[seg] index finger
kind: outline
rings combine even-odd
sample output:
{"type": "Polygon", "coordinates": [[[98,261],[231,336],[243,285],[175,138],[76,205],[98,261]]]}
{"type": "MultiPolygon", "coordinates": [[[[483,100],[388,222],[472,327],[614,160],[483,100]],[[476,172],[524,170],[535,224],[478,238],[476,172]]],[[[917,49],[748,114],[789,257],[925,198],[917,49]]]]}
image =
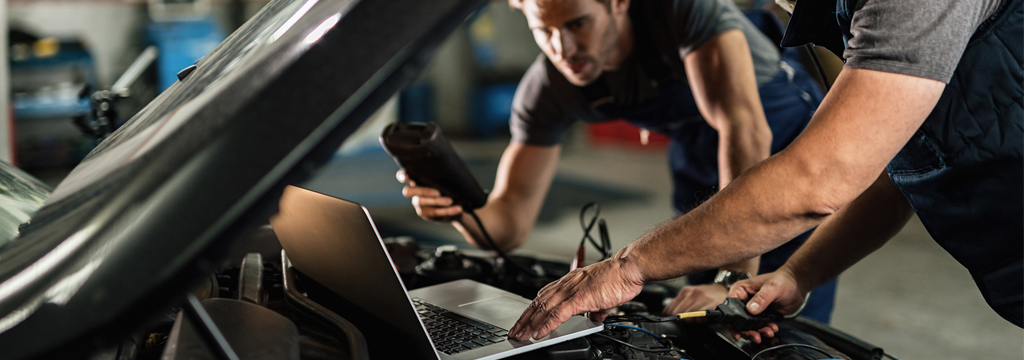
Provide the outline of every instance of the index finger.
{"type": "Polygon", "coordinates": [[[566,275],[561,279],[546,286],[539,292],[537,297],[530,305],[513,327],[513,331],[510,331],[510,336],[515,333],[514,338],[523,341],[533,338],[541,338],[568,319],[574,313],[567,313],[562,303],[567,299],[572,299],[569,293],[573,291],[580,272],[574,271],[566,275]],[[553,327],[550,325],[555,322],[553,327]]]}
{"type": "Polygon", "coordinates": [[[510,329],[508,333],[508,337],[522,341],[528,340],[520,337],[525,333],[529,333],[525,329],[529,327],[530,320],[536,311],[537,307],[535,298],[526,309],[517,321],[510,329]]]}
{"type": "Polygon", "coordinates": [[[751,294],[756,293],[760,288],[758,284],[750,280],[743,280],[734,284],[730,289],[727,296],[732,297],[738,298],[742,300],[746,300],[750,298],[751,294]]]}
{"type": "MultiPolygon", "coordinates": [[[[578,306],[574,300],[576,293],[565,301],[559,301],[546,307],[545,311],[535,315],[532,323],[533,333],[531,337],[534,339],[540,339],[548,335],[573,316],[584,311],[577,311],[578,306]]],[[[600,316],[597,312],[594,316],[600,316]]]]}
{"type": "Polygon", "coordinates": [[[410,199],[417,196],[426,197],[437,198],[442,196],[439,190],[431,188],[423,187],[418,187],[414,185],[408,185],[402,188],[402,192],[403,196],[410,199]]]}
{"type": "Polygon", "coordinates": [[[519,339],[520,333],[525,333],[524,328],[528,327],[529,321],[538,308],[537,301],[550,295],[551,289],[562,280],[560,279],[545,286],[539,291],[537,296],[531,303],[516,322],[509,330],[508,334],[509,338],[519,339]]]}

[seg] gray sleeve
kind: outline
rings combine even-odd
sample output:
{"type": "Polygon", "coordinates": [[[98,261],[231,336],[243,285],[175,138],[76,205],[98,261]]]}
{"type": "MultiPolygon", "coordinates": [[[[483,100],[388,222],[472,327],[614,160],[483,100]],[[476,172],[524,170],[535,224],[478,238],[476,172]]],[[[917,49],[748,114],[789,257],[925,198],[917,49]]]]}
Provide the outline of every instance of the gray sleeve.
{"type": "Polygon", "coordinates": [[[980,24],[993,14],[1001,0],[859,0],[851,19],[851,37],[844,55],[848,67],[882,71],[932,79],[948,83],[969,40],[980,24]]]}
{"type": "Polygon", "coordinates": [[[715,36],[731,29],[744,29],[745,16],[732,4],[731,0],[676,0],[674,4],[673,14],[675,18],[671,20],[675,23],[674,29],[676,38],[683,57],[715,36]]]}
{"type": "Polygon", "coordinates": [[[674,18],[670,19],[673,24],[673,30],[680,53],[683,58],[712,38],[729,30],[738,29],[742,31],[748,44],[754,65],[756,79],[759,86],[771,81],[779,70],[780,55],[777,46],[749,21],[745,15],[733,4],[732,0],[674,0],[672,12],[674,18]]]}
{"type": "Polygon", "coordinates": [[[533,145],[550,146],[560,144],[568,130],[575,121],[572,110],[584,106],[580,90],[567,81],[541,53],[524,75],[517,88],[512,103],[510,126],[512,141],[533,145]]]}

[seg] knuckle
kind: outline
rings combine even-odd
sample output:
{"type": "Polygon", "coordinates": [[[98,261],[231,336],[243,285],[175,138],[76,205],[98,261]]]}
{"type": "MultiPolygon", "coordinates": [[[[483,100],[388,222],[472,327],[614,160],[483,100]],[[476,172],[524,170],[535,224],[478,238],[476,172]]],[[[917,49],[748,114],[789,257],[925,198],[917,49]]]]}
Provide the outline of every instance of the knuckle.
{"type": "Polygon", "coordinates": [[[542,313],[546,313],[550,311],[550,304],[546,301],[541,301],[539,302],[535,302],[535,307],[537,311],[542,313]]]}
{"type": "Polygon", "coordinates": [[[550,309],[549,316],[556,319],[562,319],[563,315],[565,312],[564,307],[560,306],[555,306],[550,309]]]}
{"type": "Polygon", "coordinates": [[[536,300],[532,302],[529,304],[527,312],[528,311],[535,313],[539,312],[543,310],[543,306],[540,301],[536,300]]]}

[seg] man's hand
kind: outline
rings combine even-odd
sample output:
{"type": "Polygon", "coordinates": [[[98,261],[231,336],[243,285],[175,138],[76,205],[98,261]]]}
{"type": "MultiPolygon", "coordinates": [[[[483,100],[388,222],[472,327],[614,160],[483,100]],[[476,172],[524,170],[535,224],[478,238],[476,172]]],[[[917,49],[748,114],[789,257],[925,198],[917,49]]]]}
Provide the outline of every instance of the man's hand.
{"type": "Polygon", "coordinates": [[[589,317],[595,321],[603,321],[611,309],[632,299],[640,293],[644,282],[642,274],[633,264],[618,256],[582,268],[576,269],[540,290],[537,297],[529,306],[509,332],[509,337],[521,341],[544,338],[572,316],[589,312],[589,317]]]}
{"type": "Polygon", "coordinates": [[[401,182],[407,184],[403,189],[403,196],[410,199],[418,215],[422,218],[429,221],[444,222],[450,222],[461,218],[463,211],[461,206],[452,206],[453,200],[448,197],[442,196],[439,190],[426,187],[418,187],[407,175],[404,170],[399,170],[396,174],[396,178],[401,182]]]}
{"type": "Polygon", "coordinates": [[[707,284],[703,285],[687,286],[682,288],[678,294],[663,311],[663,315],[670,315],[693,311],[714,309],[718,305],[725,301],[728,291],[725,287],[720,284],[707,284]]]}
{"type": "MultiPolygon", "coordinates": [[[[760,275],[751,279],[740,281],[733,285],[729,292],[728,296],[745,300],[749,299],[746,308],[749,313],[756,315],[764,311],[771,304],[779,313],[786,314],[794,313],[802,305],[806,292],[801,289],[792,273],[782,268],[775,272],[760,275]]],[[[734,336],[737,340],[741,335],[756,343],[760,343],[762,337],[772,337],[779,328],[774,324],[770,324],[764,328],[756,331],[744,331],[734,336]]]]}

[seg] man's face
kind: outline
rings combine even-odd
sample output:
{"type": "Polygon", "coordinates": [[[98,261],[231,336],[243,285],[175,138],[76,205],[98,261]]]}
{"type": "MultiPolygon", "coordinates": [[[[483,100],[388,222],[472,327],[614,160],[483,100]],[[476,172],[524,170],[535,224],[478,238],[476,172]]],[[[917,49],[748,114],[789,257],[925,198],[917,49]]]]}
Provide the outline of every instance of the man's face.
{"type": "Polygon", "coordinates": [[[597,79],[608,63],[616,44],[619,31],[608,8],[603,3],[593,0],[525,0],[522,7],[537,44],[556,67],[570,82],[578,86],[584,86],[597,79]]]}

